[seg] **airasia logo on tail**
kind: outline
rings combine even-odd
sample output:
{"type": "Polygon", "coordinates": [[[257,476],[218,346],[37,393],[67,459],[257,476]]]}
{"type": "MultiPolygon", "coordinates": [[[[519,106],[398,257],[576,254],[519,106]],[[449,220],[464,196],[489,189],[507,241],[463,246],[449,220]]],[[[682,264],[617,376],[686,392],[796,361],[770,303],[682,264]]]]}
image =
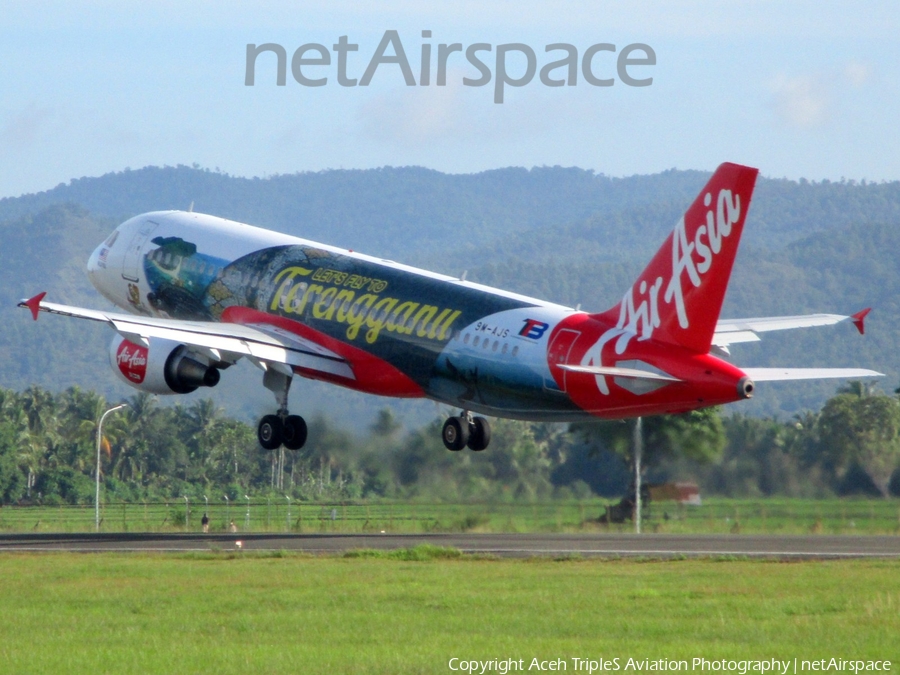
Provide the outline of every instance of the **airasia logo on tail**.
{"type": "Polygon", "coordinates": [[[626,341],[636,335],[645,340],[653,338],[654,329],[661,325],[659,292],[664,288],[662,300],[669,305],[674,305],[679,327],[683,329],[690,329],[690,320],[685,304],[684,275],[693,288],[699,288],[705,275],[722,249],[723,240],[729,237],[733,225],[739,221],[742,212],[740,195],[728,189],[723,189],[718,192],[715,217],[711,208],[712,196],[708,191],[705,195],[703,203],[706,208],[705,223],[694,229],[694,238],[690,240],[684,217],[679,220],[671,237],[671,272],[667,280],[659,275],[650,286],[644,279],[626,293],[620,304],[620,315],[615,330],[624,336],[626,341]],[[635,301],[634,290],[638,290],[639,303],[635,301]],[[699,261],[694,258],[695,252],[700,256],[699,261]]]}
{"type": "Polygon", "coordinates": [[[148,350],[142,346],[136,345],[124,339],[117,349],[116,363],[123,376],[132,382],[139,384],[144,381],[146,374],[148,355],[148,350]]]}
{"type": "MultiPolygon", "coordinates": [[[[727,164],[720,167],[674,229],[637,281],[626,293],[618,306],[601,315],[610,326],[581,356],[581,366],[602,367],[611,365],[625,354],[632,339],[645,340],[658,339],[700,353],[708,351],[730,274],[757,173],[755,169],[727,164]]],[[[596,374],[597,389],[604,395],[610,394],[605,375],[596,374]]]]}
{"type": "MultiPolygon", "coordinates": [[[[694,241],[689,243],[683,218],[679,221],[672,239],[672,274],[667,284],[664,299],[670,304],[674,299],[679,324],[682,329],[687,329],[690,325],[685,306],[682,282],[682,276],[685,271],[693,287],[700,287],[702,275],[710,269],[714,257],[718,255],[722,248],[722,240],[730,235],[734,224],[738,222],[741,215],[741,204],[740,195],[733,195],[731,190],[723,189],[718,192],[715,218],[710,207],[712,199],[708,191],[704,197],[704,206],[708,208],[705,223],[696,229],[694,241]],[[700,255],[700,261],[695,261],[693,255],[695,251],[700,255]]],[[[658,325],[660,319],[656,316],[651,319],[658,325]]]]}

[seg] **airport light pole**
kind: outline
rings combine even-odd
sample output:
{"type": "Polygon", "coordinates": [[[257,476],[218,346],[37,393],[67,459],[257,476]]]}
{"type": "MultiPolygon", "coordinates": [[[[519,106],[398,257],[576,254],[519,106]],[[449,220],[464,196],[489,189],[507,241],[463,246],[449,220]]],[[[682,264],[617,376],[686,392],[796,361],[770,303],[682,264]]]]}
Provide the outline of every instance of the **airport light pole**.
{"type": "Polygon", "coordinates": [[[97,450],[95,480],[95,531],[99,533],[100,521],[100,509],[99,505],[100,487],[100,457],[102,437],[102,428],[103,422],[107,416],[111,413],[128,406],[124,403],[107,410],[101,415],[97,428],[97,450]]]}
{"type": "Polygon", "coordinates": [[[641,534],[641,470],[642,448],[642,417],[637,417],[635,423],[633,440],[634,446],[635,470],[635,508],[634,512],[635,532],[641,534]]]}

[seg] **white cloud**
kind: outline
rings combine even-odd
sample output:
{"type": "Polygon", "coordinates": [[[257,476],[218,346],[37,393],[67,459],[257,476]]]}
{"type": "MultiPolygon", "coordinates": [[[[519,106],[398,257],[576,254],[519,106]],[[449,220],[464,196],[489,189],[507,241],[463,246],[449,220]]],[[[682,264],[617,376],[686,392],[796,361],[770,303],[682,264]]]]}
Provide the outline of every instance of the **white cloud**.
{"type": "Polygon", "coordinates": [[[844,77],[851,86],[858,87],[864,85],[870,78],[871,74],[871,70],[867,64],[855,61],[846,65],[843,70],[844,77]]]}
{"type": "Polygon", "coordinates": [[[10,151],[24,151],[32,149],[39,141],[42,134],[47,128],[53,117],[53,110],[48,107],[41,107],[33,102],[25,108],[10,112],[0,127],[0,147],[10,151]]]}
{"type": "Polygon", "coordinates": [[[777,117],[782,121],[792,126],[803,128],[815,127],[826,121],[831,93],[828,84],[820,78],[809,75],[796,77],[780,77],[774,84],[774,106],[777,117]]]}
{"type": "Polygon", "coordinates": [[[392,89],[377,93],[359,107],[358,120],[362,133],[372,139],[407,145],[413,145],[428,141],[447,138],[463,133],[472,114],[461,85],[418,87],[398,90],[392,89]]]}
{"type": "Polygon", "coordinates": [[[813,128],[826,124],[841,105],[841,94],[848,90],[862,87],[872,78],[869,66],[861,62],[853,61],[839,69],[828,72],[795,76],[780,75],[771,84],[773,109],[778,119],[790,126],[803,129],[813,128]]]}

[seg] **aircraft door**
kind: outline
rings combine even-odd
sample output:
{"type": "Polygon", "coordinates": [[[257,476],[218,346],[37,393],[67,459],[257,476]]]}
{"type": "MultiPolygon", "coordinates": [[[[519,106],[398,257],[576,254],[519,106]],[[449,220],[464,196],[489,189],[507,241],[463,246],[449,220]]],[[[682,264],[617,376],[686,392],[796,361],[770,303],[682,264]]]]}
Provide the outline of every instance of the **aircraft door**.
{"type": "MultiPolygon", "coordinates": [[[[568,363],[569,354],[575,342],[581,335],[580,331],[569,329],[560,329],[554,337],[548,349],[548,362],[551,368],[558,365],[568,363]]],[[[567,381],[568,371],[562,371],[562,391],[567,391],[567,381]]]]}
{"type": "Polygon", "coordinates": [[[151,234],[157,226],[157,223],[148,220],[141,224],[124,253],[122,277],[127,280],[135,282],[139,281],[140,277],[141,267],[140,269],[141,259],[140,254],[146,242],[151,234]]]}

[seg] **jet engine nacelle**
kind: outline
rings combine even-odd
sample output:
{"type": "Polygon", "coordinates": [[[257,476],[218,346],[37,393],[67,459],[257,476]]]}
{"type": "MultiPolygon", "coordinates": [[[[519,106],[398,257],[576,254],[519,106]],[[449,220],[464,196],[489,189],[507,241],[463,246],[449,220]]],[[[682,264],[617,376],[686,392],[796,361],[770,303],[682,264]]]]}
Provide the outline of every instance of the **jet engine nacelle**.
{"type": "Polygon", "coordinates": [[[186,394],[194,391],[199,387],[213,387],[219,382],[220,374],[217,368],[206,363],[203,358],[191,353],[185,345],[174,341],[157,338],[149,338],[149,348],[132,342],[117,334],[111,343],[109,354],[111,366],[118,376],[130,385],[140,390],[157,394],[186,394]]]}

